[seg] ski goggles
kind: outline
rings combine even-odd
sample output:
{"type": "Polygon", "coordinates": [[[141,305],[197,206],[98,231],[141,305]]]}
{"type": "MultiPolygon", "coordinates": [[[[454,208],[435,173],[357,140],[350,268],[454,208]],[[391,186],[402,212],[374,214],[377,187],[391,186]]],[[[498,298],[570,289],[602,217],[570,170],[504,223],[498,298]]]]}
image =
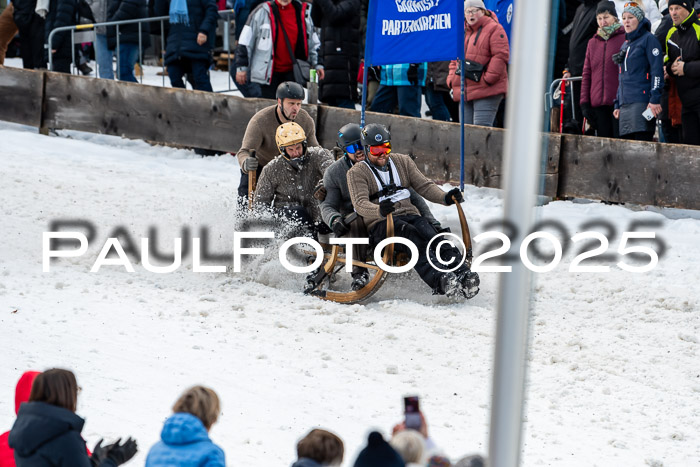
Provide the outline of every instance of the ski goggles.
{"type": "Polygon", "coordinates": [[[380,145],[377,145],[369,146],[369,151],[371,155],[378,156],[384,154],[388,154],[392,151],[391,142],[387,142],[380,145]]]}
{"type": "Polygon", "coordinates": [[[354,154],[358,152],[362,152],[363,148],[363,146],[359,143],[353,143],[343,148],[345,151],[350,154],[354,154]]]}
{"type": "Polygon", "coordinates": [[[630,7],[642,8],[638,2],[628,2],[624,4],[623,8],[630,7]]]}

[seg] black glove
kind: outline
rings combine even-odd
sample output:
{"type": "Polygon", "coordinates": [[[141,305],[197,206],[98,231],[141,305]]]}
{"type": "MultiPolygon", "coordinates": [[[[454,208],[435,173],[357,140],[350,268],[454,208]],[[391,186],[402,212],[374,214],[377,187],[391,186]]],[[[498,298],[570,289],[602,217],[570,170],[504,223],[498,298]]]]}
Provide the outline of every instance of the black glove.
{"type": "Polygon", "coordinates": [[[319,201],[324,201],[326,197],[327,193],[327,191],[323,184],[323,180],[321,180],[316,186],[313,193],[313,197],[319,201]]]}
{"type": "Polygon", "coordinates": [[[453,188],[453,189],[446,193],[444,200],[445,200],[445,204],[449,206],[450,205],[454,204],[453,197],[457,200],[458,204],[464,202],[464,198],[459,188],[453,188]]]}
{"type": "Polygon", "coordinates": [[[407,73],[407,78],[410,84],[414,86],[418,86],[418,72],[419,64],[417,63],[411,63],[409,66],[407,73]]]}
{"type": "Polygon", "coordinates": [[[259,165],[257,158],[252,156],[247,158],[246,158],[243,163],[243,168],[242,166],[243,171],[247,173],[256,171],[259,165]]]}
{"type": "Polygon", "coordinates": [[[332,229],[336,236],[337,237],[341,237],[347,234],[350,230],[349,226],[341,219],[339,217],[332,225],[332,229]]]}
{"type": "Polygon", "coordinates": [[[134,456],[138,450],[136,441],[129,437],[126,442],[122,445],[119,444],[121,439],[108,447],[109,451],[107,457],[118,465],[124,464],[134,456]]]}
{"type": "Polygon", "coordinates": [[[379,203],[379,207],[381,216],[385,217],[389,214],[395,211],[395,206],[394,202],[389,199],[385,199],[379,203]]]}
{"type": "Polygon", "coordinates": [[[583,117],[588,121],[589,125],[593,128],[597,128],[595,115],[593,111],[590,103],[581,103],[581,109],[583,117]]]}
{"type": "Polygon", "coordinates": [[[109,448],[108,446],[102,446],[103,439],[100,439],[94,447],[90,459],[92,466],[96,467],[100,466],[102,462],[107,456],[109,448]]]}

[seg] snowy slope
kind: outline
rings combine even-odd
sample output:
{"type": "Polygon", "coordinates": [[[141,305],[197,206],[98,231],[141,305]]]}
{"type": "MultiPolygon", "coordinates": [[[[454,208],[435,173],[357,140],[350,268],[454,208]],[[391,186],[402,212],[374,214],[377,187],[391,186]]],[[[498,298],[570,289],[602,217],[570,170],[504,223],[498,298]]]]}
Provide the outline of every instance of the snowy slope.
{"type": "MultiPolygon", "coordinates": [[[[229,465],[289,465],[294,459],[296,440],[316,425],[336,432],[346,441],[346,465],[352,465],[370,427],[387,433],[402,416],[402,394],[420,394],[432,437],[453,458],[487,448],[498,273],[482,273],[482,293],[466,304],[433,296],[415,274],[392,277],[368,305],[340,306],[300,294],[301,278],[284,270],[271,254],[256,259],[241,273],[193,273],[189,257],[174,274],[153,274],[134,262],[135,273],[111,265],[89,272],[108,235],[122,225],[136,243],[155,225],[158,230],[158,250],[168,253],[184,225],[197,233],[202,225],[210,228],[211,252],[230,252],[232,232],[236,227],[234,195],[240,173],[234,157],[201,158],[189,151],[150,146],[142,142],[62,130],[59,138],[38,135],[34,129],[0,122],[0,180],[3,218],[0,256],[0,432],[12,425],[14,385],[23,371],[58,366],[74,370],[82,387],[78,412],[87,419],[84,435],[91,447],[100,437],[134,436],[142,447],[133,465],[142,464],[181,390],[198,382],[213,387],[222,398],[223,415],[210,434],[225,449],[229,465]],[[42,235],[56,219],[84,219],[94,224],[98,232],[85,257],[55,260],[48,273],[42,273],[42,235]]],[[[700,319],[697,314],[700,297],[700,216],[698,212],[633,208],[582,202],[552,202],[537,210],[540,218],[562,222],[571,237],[589,219],[605,219],[617,229],[611,252],[632,221],[660,221],[663,226],[653,229],[668,247],[653,273],[634,274],[618,269],[615,257],[600,263],[611,266],[610,273],[568,273],[573,247],[556,270],[535,276],[523,465],[608,465],[696,466],[700,457],[700,319]]],[[[474,236],[503,214],[499,190],[468,188],[466,206],[474,236]]],[[[458,222],[454,208],[433,206],[438,218],[456,230],[458,222]]]]}

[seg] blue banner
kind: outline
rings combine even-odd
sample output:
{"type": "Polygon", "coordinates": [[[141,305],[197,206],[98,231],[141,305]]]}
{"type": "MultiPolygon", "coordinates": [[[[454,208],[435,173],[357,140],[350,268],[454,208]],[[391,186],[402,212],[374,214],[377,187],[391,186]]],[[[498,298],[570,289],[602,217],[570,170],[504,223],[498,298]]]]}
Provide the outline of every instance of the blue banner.
{"type": "Polygon", "coordinates": [[[464,54],[463,42],[464,22],[463,0],[370,0],[366,44],[365,63],[373,65],[442,61],[462,58],[464,54]]]}

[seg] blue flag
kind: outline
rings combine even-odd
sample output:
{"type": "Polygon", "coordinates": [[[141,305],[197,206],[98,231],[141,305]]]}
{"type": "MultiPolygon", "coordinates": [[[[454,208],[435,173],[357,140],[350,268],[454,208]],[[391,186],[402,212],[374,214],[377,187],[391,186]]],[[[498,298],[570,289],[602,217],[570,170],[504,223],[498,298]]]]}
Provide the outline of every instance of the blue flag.
{"type": "Polygon", "coordinates": [[[464,21],[463,0],[370,0],[368,18],[365,59],[367,64],[376,65],[441,61],[461,58],[464,54],[463,38],[464,30],[464,21]]]}

